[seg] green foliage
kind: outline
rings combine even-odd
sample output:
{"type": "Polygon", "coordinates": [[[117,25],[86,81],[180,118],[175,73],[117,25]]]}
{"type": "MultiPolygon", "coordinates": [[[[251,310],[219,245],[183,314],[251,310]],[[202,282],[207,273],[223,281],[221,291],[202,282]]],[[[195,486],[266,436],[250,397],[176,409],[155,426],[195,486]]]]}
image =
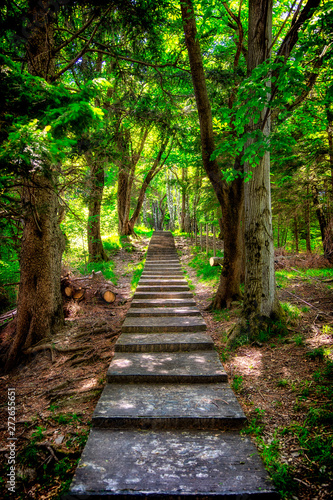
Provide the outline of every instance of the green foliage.
{"type": "Polygon", "coordinates": [[[280,387],[287,387],[289,385],[289,381],[286,379],[280,379],[279,381],[278,379],[277,386],[280,387]]]}
{"type": "Polygon", "coordinates": [[[96,272],[101,271],[105,279],[112,281],[116,286],[117,282],[117,277],[114,272],[114,268],[115,266],[114,262],[110,261],[108,262],[96,262],[85,264],[82,263],[79,267],[78,265],[78,271],[83,275],[92,273],[92,270],[96,272]]]}
{"type": "MultiPolygon", "coordinates": [[[[206,281],[211,283],[218,281],[221,273],[221,270],[220,266],[211,266],[209,262],[209,258],[213,256],[213,252],[209,251],[208,255],[205,253],[199,251],[199,249],[193,249],[193,253],[195,254],[194,258],[189,262],[189,266],[190,266],[196,270],[197,274],[201,281],[206,281]]],[[[223,256],[220,252],[219,258],[223,256]]]]}
{"type": "Polygon", "coordinates": [[[316,359],[323,360],[325,355],[325,352],[323,348],[321,347],[317,348],[316,348],[311,351],[306,353],[307,356],[311,359],[316,359]]]}
{"type": "Polygon", "coordinates": [[[113,255],[117,253],[121,248],[120,238],[117,234],[113,234],[102,238],[103,244],[103,246],[105,250],[109,255],[113,255]]]}
{"type": "Polygon", "coordinates": [[[303,335],[299,334],[293,337],[294,342],[295,340],[296,345],[301,346],[305,345],[304,344],[304,339],[303,335]]]}
{"type": "Polygon", "coordinates": [[[301,317],[301,310],[295,305],[288,302],[281,302],[281,306],[282,310],[286,313],[288,319],[292,321],[293,322],[297,320],[301,317]]]}
{"type": "Polygon", "coordinates": [[[153,230],[151,229],[147,229],[146,227],[142,226],[136,226],[135,228],[135,232],[138,236],[146,238],[151,238],[152,234],[153,234],[153,230]]]}
{"type": "Polygon", "coordinates": [[[129,265],[128,268],[128,272],[133,272],[133,274],[131,282],[131,288],[133,292],[136,288],[143,272],[145,263],[145,259],[139,263],[135,265],[129,265]]]}
{"type": "Polygon", "coordinates": [[[13,260],[9,257],[6,261],[0,259],[0,313],[15,307],[16,303],[18,286],[15,283],[18,283],[20,278],[19,262],[17,258],[13,260]],[[14,286],[9,284],[14,282],[14,286]]]}
{"type": "Polygon", "coordinates": [[[229,321],[230,319],[230,310],[228,309],[223,309],[221,310],[214,310],[213,312],[213,316],[214,320],[219,322],[224,321],[229,321]]]}
{"type": "Polygon", "coordinates": [[[266,411],[259,408],[255,408],[254,411],[254,415],[250,421],[248,423],[247,427],[243,428],[241,432],[243,434],[250,434],[255,436],[259,436],[264,431],[265,427],[262,421],[262,418],[266,411]]]}
{"type": "Polygon", "coordinates": [[[61,413],[56,415],[52,415],[52,420],[62,425],[66,424],[77,423],[82,422],[82,417],[74,413],[70,413],[62,414],[61,413]]]}
{"type": "Polygon", "coordinates": [[[235,376],[233,379],[231,386],[235,392],[240,392],[242,390],[243,378],[242,376],[235,376]]]}

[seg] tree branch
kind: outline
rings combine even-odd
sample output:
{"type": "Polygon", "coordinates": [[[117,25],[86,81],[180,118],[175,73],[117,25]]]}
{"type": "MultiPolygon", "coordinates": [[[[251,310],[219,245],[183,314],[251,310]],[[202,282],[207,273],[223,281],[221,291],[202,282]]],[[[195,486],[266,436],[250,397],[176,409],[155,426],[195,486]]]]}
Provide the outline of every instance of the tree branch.
{"type": "MultiPolygon", "coordinates": [[[[53,50],[54,55],[64,48],[76,38],[89,27],[95,18],[97,13],[95,12],[94,12],[91,18],[85,23],[83,27],[73,34],[70,38],[66,40],[60,45],[53,50]]],[[[71,32],[68,30],[60,29],[63,31],[71,32]]]]}
{"type": "Polygon", "coordinates": [[[89,39],[81,50],[67,65],[52,78],[52,81],[55,81],[57,79],[64,73],[69,69],[81,58],[84,53],[88,52],[88,48],[94,37],[103,19],[109,11],[110,11],[111,7],[109,7],[100,18],[99,21],[95,27],[89,39]]]}

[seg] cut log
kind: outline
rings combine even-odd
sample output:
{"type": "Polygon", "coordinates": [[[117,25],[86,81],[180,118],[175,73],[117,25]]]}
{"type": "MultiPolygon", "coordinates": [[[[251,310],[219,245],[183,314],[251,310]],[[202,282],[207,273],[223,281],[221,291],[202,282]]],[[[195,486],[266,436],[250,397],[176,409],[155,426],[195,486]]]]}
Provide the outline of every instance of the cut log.
{"type": "Polygon", "coordinates": [[[66,286],[64,289],[65,296],[69,298],[71,298],[73,293],[73,288],[70,286],[66,286]]]}
{"type": "Polygon", "coordinates": [[[212,267],[215,266],[220,266],[218,265],[222,266],[223,262],[223,258],[221,257],[211,257],[209,262],[212,267]]]}
{"type": "Polygon", "coordinates": [[[80,288],[74,291],[73,290],[72,298],[77,301],[79,301],[83,300],[85,294],[85,290],[84,288],[80,288]]]}
{"type": "Polygon", "coordinates": [[[109,304],[114,302],[116,298],[116,294],[109,288],[103,288],[101,289],[100,290],[100,295],[103,300],[109,304]]]}

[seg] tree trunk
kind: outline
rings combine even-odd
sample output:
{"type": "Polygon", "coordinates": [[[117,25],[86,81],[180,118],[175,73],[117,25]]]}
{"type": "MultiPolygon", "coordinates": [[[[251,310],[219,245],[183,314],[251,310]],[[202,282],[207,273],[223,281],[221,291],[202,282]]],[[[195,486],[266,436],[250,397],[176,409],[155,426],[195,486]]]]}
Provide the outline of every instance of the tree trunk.
{"type": "Polygon", "coordinates": [[[298,225],[298,219],[297,215],[295,215],[294,220],[294,227],[295,245],[295,251],[297,255],[299,252],[299,242],[298,225]]]}
{"type": "Polygon", "coordinates": [[[315,208],[320,228],[322,241],[324,243],[327,224],[327,223],[323,209],[322,205],[320,202],[318,189],[316,185],[312,185],[312,191],[313,201],[315,208]]]}
{"type": "Polygon", "coordinates": [[[54,190],[54,185],[51,179],[39,174],[34,176],[31,180],[27,182],[23,190],[23,202],[27,209],[22,239],[22,244],[20,256],[20,263],[21,275],[18,298],[18,307],[16,335],[8,355],[6,368],[10,369],[14,364],[19,352],[46,338],[51,337],[53,333],[63,325],[64,319],[61,293],[60,289],[61,267],[61,259],[65,246],[65,239],[60,230],[58,219],[59,204],[57,195],[54,190]]]}
{"type": "Polygon", "coordinates": [[[310,222],[310,210],[309,191],[309,185],[307,185],[307,197],[305,211],[306,231],[306,249],[307,253],[312,253],[311,245],[311,241],[310,222]]]}
{"type": "Polygon", "coordinates": [[[120,236],[129,236],[134,234],[134,226],[141,209],[144,197],[142,197],[140,192],[140,208],[137,213],[136,211],[135,220],[130,221],[131,195],[136,166],[139,160],[150,129],[148,127],[144,127],[141,132],[141,136],[139,142],[137,151],[132,150],[132,152],[129,151],[130,137],[130,133],[127,129],[125,132],[119,131],[117,140],[117,144],[120,155],[120,164],[118,178],[117,205],[118,205],[118,232],[120,236]]]}
{"type": "Polygon", "coordinates": [[[238,178],[232,182],[229,186],[225,186],[227,193],[228,203],[224,205],[223,216],[224,252],[224,260],[218,289],[212,304],[212,308],[217,309],[230,308],[233,301],[238,301],[242,299],[242,294],[240,288],[241,276],[243,273],[243,263],[244,241],[242,228],[244,201],[244,184],[243,179],[238,178]]]}
{"type": "Polygon", "coordinates": [[[181,225],[180,230],[181,232],[185,232],[185,226],[186,206],[186,199],[185,176],[185,169],[186,168],[182,167],[182,193],[181,216],[181,225]]]}
{"type": "Polygon", "coordinates": [[[167,146],[168,142],[168,138],[163,138],[160,149],[154,161],[153,165],[147,174],[141,186],[136,206],[134,210],[133,214],[128,222],[129,234],[134,234],[134,227],[141,210],[146,192],[148,187],[150,183],[159,172],[162,168],[166,159],[170,153],[172,144],[165,159],[162,162],[162,156],[167,146]]]}
{"type": "Polygon", "coordinates": [[[223,181],[220,168],[216,160],[212,160],[211,156],[215,149],[213,132],[211,106],[209,102],[201,53],[197,33],[192,0],[180,0],[186,45],[189,57],[192,79],[198,112],[200,125],[201,143],[203,166],[212,185],[222,210],[225,241],[229,237],[225,234],[230,227],[235,238],[233,242],[229,244],[229,240],[225,242],[224,255],[225,263],[221,277],[218,291],[212,307],[221,308],[230,305],[233,300],[237,300],[241,296],[240,287],[240,280],[242,261],[240,247],[235,251],[236,246],[241,240],[242,225],[240,225],[241,215],[230,206],[229,194],[240,208],[242,204],[241,194],[243,188],[237,180],[229,186],[223,181]],[[235,215],[236,219],[229,219],[235,215]]]}
{"type": "MultiPolygon", "coordinates": [[[[62,254],[65,248],[65,239],[60,230],[58,213],[59,203],[55,188],[57,181],[57,175],[46,158],[39,158],[43,165],[42,173],[32,173],[29,179],[25,179],[22,194],[22,203],[26,210],[20,256],[20,268],[21,274],[18,299],[16,335],[7,356],[6,370],[10,369],[15,364],[20,353],[24,349],[43,339],[51,336],[64,322],[60,284],[62,254]]],[[[49,0],[43,0],[36,2],[29,0],[28,9],[29,23],[28,27],[29,37],[27,43],[28,69],[30,74],[42,77],[47,81],[51,81],[55,70],[55,64],[53,52],[53,17],[52,10],[53,2],[49,0]]]]}
{"type": "Polygon", "coordinates": [[[88,202],[88,208],[89,210],[87,227],[89,262],[107,261],[108,259],[107,255],[103,247],[100,228],[101,207],[104,187],[104,169],[101,162],[94,161],[94,159],[90,153],[86,153],[86,157],[88,164],[90,167],[90,176],[89,183],[90,190],[88,202]]]}
{"type": "MultiPolygon", "coordinates": [[[[235,329],[229,340],[231,344],[240,333],[246,333],[249,339],[255,339],[261,329],[266,328],[270,321],[281,317],[281,310],[276,291],[274,264],[274,248],[271,207],[270,170],[270,155],[267,150],[255,168],[251,168],[248,161],[245,165],[245,172],[252,175],[251,179],[244,185],[245,233],[245,289],[242,315],[239,327],[235,329]]],[[[249,9],[248,54],[248,74],[269,57],[269,48],[271,44],[272,16],[272,0],[249,0],[249,9]]],[[[270,116],[266,114],[267,108],[260,112],[259,126],[263,127],[263,122],[266,118],[263,133],[267,138],[270,133],[270,116]]],[[[250,129],[254,130],[254,125],[251,121],[250,129]]]]}

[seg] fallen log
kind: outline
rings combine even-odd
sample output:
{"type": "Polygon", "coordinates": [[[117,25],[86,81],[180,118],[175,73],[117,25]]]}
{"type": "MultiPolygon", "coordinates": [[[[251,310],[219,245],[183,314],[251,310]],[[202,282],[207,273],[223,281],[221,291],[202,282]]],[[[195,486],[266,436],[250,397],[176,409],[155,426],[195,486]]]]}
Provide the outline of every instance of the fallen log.
{"type": "Polygon", "coordinates": [[[221,257],[211,257],[209,261],[211,266],[213,267],[216,266],[220,266],[218,265],[222,266],[223,262],[223,258],[221,257]]]}
{"type": "Polygon", "coordinates": [[[105,302],[110,304],[114,302],[116,298],[116,294],[108,287],[103,287],[105,288],[100,289],[100,296],[105,302]]]}
{"type": "Polygon", "coordinates": [[[13,320],[15,317],[17,313],[17,309],[12,309],[14,310],[9,311],[6,313],[0,316],[0,325],[1,325],[7,321],[13,320]]]}
{"type": "Polygon", "coordinates": [[[110,304],[116,301],[116,293],[114,290],[114,284],[110,281],[104,281],[104,283],[98,283],[97,277],[103,276],[102,273],[94,273],[93,275],[80,278],[72,278],[66,275],[61,281],[61,287],[64,298],[68,300],[72,299],[79,302],[86,298],[88,300],[93,297],[98,296],[105,302],[110,304]]]}

